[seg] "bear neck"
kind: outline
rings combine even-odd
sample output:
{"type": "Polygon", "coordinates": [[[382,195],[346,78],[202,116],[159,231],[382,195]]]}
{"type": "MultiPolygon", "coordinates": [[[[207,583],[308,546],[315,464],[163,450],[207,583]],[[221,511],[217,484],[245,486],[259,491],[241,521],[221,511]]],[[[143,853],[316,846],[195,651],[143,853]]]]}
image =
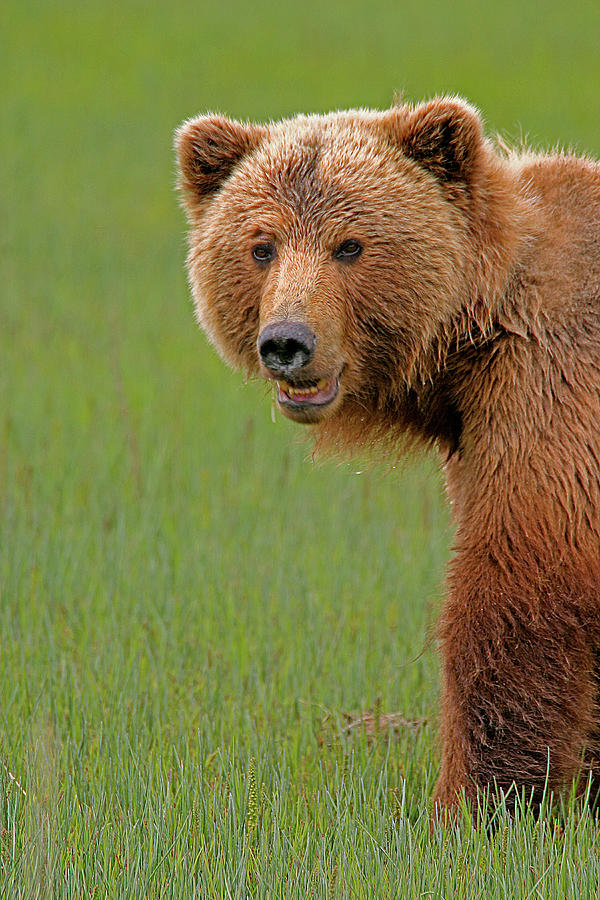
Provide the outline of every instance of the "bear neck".
{"type": "MultiPolygon", "coordinates": [[[[533,579],[578,580],[580,584],[598,583],[600,568],[598,549],[598,510],[600,506],[600,397],[597,386],[600,363],[600,313],[598,291],[600,280],[600,222],[589,197],[600,197],[600,166],[567,157],[527,157],[507,162],[507,176],[514,179],[521,224],[517,241],[496,243],[498,261],[493,274],[491,256],[482,261],[480,273],[494,288],[472,299],[489,313],[488,325],[475,313],[439,373],[435,389],[420,401],[452,409],[460,434],[428,433],[442,451],[457,528],[458,549],[474,556],[494,554],[490,564],[506,568],[508,580],[520,571],[533,579]]],[[[512,215],[505,202],[494,207],[502,216],[512,215]]]]}
{"type": "Polygon", "coordinates": [[[520,282],[530,267],[538,239],[544,227],[544,217],[532,182],[514,160],[500,158],[488,144],[482,146],[478,177],[469,186],[468,195],[459,206],[463,217],[465,242],[464,287],[458,311],[443,322],[431,345],[422,348],[422,356],[415,361],[414,373],[416,382],[431,383],[440,375],[444,376],[447,364],[461,347],[488,345],[499,332],[507,331],[522,335],[537,327],[537,314],[533,297],[523,296],[519,291],[520,282]]]}
{"type": "Polygon", "coordinates": [[[475,362],[493,356],[502,337],[511,334],[525,340],[540,339],[543,330],[535,295],[524,288],[544,225],[544,217],[530,179],[514,161],[501,159],[487,145],[477,181],[470,186],[469,197],[460,204],[464,225],[465,257],[462,294],[457,312],[441,323],[432,340],[417,351],[411,366],[396,383],[378,387],[369,400],[373,413],[371,438],[367,437],[368,427],[363,427],[364,442],[384,442],[397,441],[401,452],[415,444],[437,445],[444,459],[461,450],[463,420],[474,400],[472,388],[464,390],[469,369],[475,362]]]}

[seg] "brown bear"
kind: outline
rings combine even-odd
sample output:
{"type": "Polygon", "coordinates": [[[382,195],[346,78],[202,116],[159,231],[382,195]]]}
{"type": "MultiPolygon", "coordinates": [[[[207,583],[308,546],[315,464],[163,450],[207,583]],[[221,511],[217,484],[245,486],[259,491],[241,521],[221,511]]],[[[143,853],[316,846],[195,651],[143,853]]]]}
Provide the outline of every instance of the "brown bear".
{"type": "Polygon", "coordinates": [[[479,112],[459,99],[445,97],[414,106],[401,104],[386,111],[357,110],[299,117],[267,125],[245,124],[215,114],[187,120],[176,133],[180,186],[191,226],[188,268],[198,319],[227,362],[275,383],[279,408],[286,417],[313,427],[318,449],[341,451],[378,447],[394,453],[416,443],[435,445],[442,457],[456,525],[456,543],[439,630],[443,675],[441,723],[442,766],[434,797],[439,809],[456,809],[461,794],[473,802],[479,789],[506,790],[516,784],[538,803],[545,789],[555,792],[590,776],[594,793],[600,786],[596,768],[600,746],[600,164],[582,157],[511,152],[485,138],[479,112]]]}

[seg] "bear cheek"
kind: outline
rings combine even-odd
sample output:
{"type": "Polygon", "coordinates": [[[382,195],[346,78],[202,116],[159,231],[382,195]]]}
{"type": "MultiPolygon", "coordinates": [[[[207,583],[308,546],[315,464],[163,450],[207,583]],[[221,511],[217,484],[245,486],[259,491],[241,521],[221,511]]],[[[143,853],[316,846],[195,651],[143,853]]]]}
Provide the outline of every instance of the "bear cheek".
{"type": "Polygon", "coordinates": [[[225,361],[234,368],[242,368],[249,374],[257,374],[258,368],[255,346],[258,329],[260,298],[260,287],[240,269],[239,260],[232,259],[208,252],[204,254],[195,252],[190,263],[190,279],[197,320],[225,361]]]}
{"type": "Polygon", "coordinates": [[[349,355],[362,389],[376,388],[379,395],[400,386],[412,384],[422,354],[430,347],[445,317],[443,292],[438,283],[432,284],[431,279],[423,275],[424,267],[416,265],[416,260],[400,248],[390,255],[397,262],[392,268],[384,257],[376,267],[377,275],[365,279],[349,298],[350,314],[346,339],[351,347],[349,355]],[[372,285],[377,283],[377,293],[373,292],[372,285]]]}
{"type": "Polygon", "coordinates": [[[259,328],[259,306],[255,294],[250,290],[233,286],[229,289],[224,286],[220,286],[213,302],[211,314],[211,327],[215,340],[228,362],[236,368],[242,367],[248,374],[258,374],[258,360],[256,352],[256,344],[259,328]]]}

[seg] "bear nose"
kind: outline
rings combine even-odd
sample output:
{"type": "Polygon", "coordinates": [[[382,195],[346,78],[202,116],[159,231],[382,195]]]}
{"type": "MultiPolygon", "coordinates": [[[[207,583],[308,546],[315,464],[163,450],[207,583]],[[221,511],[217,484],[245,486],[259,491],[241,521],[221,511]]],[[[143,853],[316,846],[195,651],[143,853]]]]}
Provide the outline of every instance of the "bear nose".
{"type": "Polygon", "coordinates": [[[291,377],[308,364],[313,356],[316,344],[316,337],[310,328],[302,323],[290,321],[280,321],[266,326],[259,336],[257,344],[260,358],[266,368],[275,375],[291,377]]]}

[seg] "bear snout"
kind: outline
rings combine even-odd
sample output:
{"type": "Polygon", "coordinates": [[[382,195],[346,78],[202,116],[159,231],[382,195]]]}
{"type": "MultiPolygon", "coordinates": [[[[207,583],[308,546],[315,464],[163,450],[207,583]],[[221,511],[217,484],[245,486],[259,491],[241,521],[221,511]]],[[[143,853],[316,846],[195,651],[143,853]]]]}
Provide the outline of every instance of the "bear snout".
{"type": "Polygon", "coordinates": [[[260,334],[257,343],[258,353],[263,364],[273,375],[291,378],[310,363],[314,354],[317,341],[316,336],[308,326],[300,322],[283,320],[266,326],[260,334]]]}

